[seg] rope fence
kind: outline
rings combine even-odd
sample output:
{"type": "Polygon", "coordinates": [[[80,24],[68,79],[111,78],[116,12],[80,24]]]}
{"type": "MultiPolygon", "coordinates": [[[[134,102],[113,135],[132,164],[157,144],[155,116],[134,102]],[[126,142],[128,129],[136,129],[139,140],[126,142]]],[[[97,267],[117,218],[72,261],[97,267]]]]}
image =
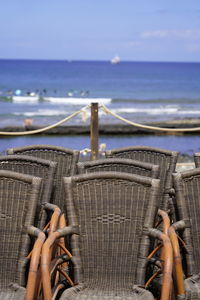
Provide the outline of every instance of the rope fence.
{"type": "Polygon", "coordinates": [[[19,135],[30,135],[44,132],[50,129],[52,129],[66,122],[75,117],[79,114],[83,112],[85,112],[86,109],[90,107],[90,105],[88,105],[77,111],[75,112],[69,116],[63,119],[58,122],[51,125],[47,126],[46,127],[34,130],[27,131],[15,132],[6,132],[0,131],[0,135],[21,136],[19,135]]]}
{"type": "MultiPolygon", "coordinates": [[[[141,124],[136,122],[131,121],[115,113],[109,109],[103,104],[100,104],[99,107],[104,113],[109,114],[112,116],[125,123],[133,126],[138,128],[155,131],[170,132],[180,132],[178,133],[185,132],[193,132],[200,131],[200,127],[186,128],[171,128],[159,127],[141,124]]],[[[75,112],[69,116],[65,118],[60,121],[48,126],[39,129],[31,130],[16,132],[10,132],[0,131],[0,135],[11,136],[30,135],[44,132],[50,129],[52,129],[66,122],[75,117],[81,113],[85,114],[86,110],[87,109],[91,107],[91,104],[88,105],[75,112]]]]}
{"type": "Polygon", "coordinates": [[[168,128],[160,127],[145,125],[128,120],[122,117],[108,109],[105,105],[101,104],[101,107],[103,111],[107,114],[109,114],[118,119],[126,123],[135,127],[149,130],[158,131],[175,132],[189,132],[200,131],[200,127],[188,128],[168,128]]]}

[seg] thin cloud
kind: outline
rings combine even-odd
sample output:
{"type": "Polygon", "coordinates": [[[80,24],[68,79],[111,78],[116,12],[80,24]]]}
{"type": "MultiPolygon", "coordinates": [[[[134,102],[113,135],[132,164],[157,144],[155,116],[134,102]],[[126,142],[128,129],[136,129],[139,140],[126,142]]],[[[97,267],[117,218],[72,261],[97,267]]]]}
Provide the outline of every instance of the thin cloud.
{"type": "Polygon", "coordinates": [[[191,30],[187,29],[188,30],[164,30],[146,31],[141,33],[141,38],[144,39],[159,39],[168,38],[172,39],[189,40],[200,40],[200,31],[199,29],[195,30],[191,30]]]}
{"type": "Polygon", "coordinates": [[[15,45],[15,46],[20,47],[32,47],[33,45],[33,43],[31,42],[25,41],[23,42],[17,42],[15,45]]]}
{"type": "Polygon", "coordinates": [[[167,15],[169,12],[169,10],[165,9],[159,9],[155,11],[157,15],[158,14],[163,15],[167,15]]]}
{"type": "Polygon", "coordinates": [[[187,45],[186,51],[187,50],[188,52],[195,53],[199,53],[200,51],[200,43],[194,43],[187,45]]]}
{"type": "Polygon", "coordinates": [[[142,45],[143,43],[140,41],[129,41],[127,44],[126,42],[127,46],[134,47],[138,47],[142,45]]]}

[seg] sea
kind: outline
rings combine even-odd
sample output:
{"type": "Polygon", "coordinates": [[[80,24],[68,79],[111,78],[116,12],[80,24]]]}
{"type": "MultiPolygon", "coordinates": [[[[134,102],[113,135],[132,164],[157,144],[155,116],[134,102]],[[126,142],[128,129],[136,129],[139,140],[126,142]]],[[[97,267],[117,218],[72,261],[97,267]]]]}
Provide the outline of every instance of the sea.
{"type": "MultiPolygon", "coordinates": [[[[0,129],[9,126],[23,126],[27,119],[34,125],[43,127],[59,121],[93,102],[99,102],[99,124],[125,124],[110,114],[106,114],[101,105],[102,103],[111,111],[125,119],[143,124],[147,122],[160,122],[172,120],[199,119],[200,115],[200,63],[150,62],[122,62],[112,65],[110,61],[83,61],[53,60],[0,60],[0,129]]],[[[191,155],[195,152],[200,152],[200,135],[126,135],[100,136],[99,143],[106,149],[138,145],[153,146],[178,151],[184,154],[191,155]]],[[[90,136],[58,136],[38,135],[34,136],[5,137],[0,135],[0,152],[4,152],[6,148],[35,144],[52,144],[80,150],[90,147],[90,136]]],[[[88,108],[64,125],[84,125],[90,123],[90,109],[88,108]]]]}

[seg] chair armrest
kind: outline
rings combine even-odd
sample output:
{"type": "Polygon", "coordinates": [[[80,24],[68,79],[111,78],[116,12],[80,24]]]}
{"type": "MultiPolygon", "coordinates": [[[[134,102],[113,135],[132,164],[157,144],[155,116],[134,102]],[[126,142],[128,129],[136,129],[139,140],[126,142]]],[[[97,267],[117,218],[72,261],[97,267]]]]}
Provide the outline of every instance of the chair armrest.
{"type": "Polygon", "coordinates": [[[28,234],[35,237],[38,237],[42,231],[38,228],[33,226],[29,226],[27,229],[28,234]]]}
{"type": "Polygon", "coordinates": [[[173,223],[172,227],[173,227],[175,231],[180,231],[185,229],[186,228],[190,227],[190,221],[185,219],[183,220],[178,221],[174,223],[173,223]]]}
{"type": "Polygon", "coordinates": [[[58,232],[60,236],[58,237],[63,237],[67,235],[74,234],[79,234],[79,227],[78,225],[74,225],[72,226],[67,226],[63,228],[58,229],[57,232],[57,234],[58,232]]]}
{"type": "Polygon", "coordinates": [[[58,206],[48,202],[43,203],[42,205],[44,209],[54,211],[57,207],[58,209],[58,206]]]}

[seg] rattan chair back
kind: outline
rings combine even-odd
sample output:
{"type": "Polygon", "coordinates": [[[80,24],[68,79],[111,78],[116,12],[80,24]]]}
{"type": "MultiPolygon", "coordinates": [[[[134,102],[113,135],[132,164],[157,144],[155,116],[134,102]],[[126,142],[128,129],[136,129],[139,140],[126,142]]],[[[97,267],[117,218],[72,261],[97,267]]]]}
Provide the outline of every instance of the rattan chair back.
{"type": "Polygon", "coordinates": [[[131,147],[121,148],[110,150],[105,152],[106,157],[109,158],[113,157],[124,158],[132,159],[150,163],[152,164],[159,165],[159,173],[158,177],[161,182],[161,189],[162,199],[161,208],[167,211],[168,207],[168,195],[165,200],[165,196],[172,187],[172,173],[175,172],[176,164],[178,157],[178,152],[157,148],[146,146],[133,146],[131,147]]]}
{"type": "Polygon", "coordinates": [[[8,155],[6,156],[0,156],[0,170],[7,170],[21,173],[31,175],[37,177],[41,177],[43,180],[38,203],[37,210],[34,223],[36,227],[43,228],[45,224],[47,216],[45,210],[42,210],[41,207],[42,204],[51,201],[53,185],[54,176],[56,171],[57,163],[52,161],[42,159],[34,157],[22,155],[8,155]]]}
{"type": "Polygon", "coordinates": [[[186,244],[187,249],[186,254],[186,263],[187,261],[186,275],[187,277],[194,274],[198,274],[200,271],[200,266],[199,262],[200,260],[200,251],[199,247],[200,243],[200,185],[200,168],[196,168],[179,173],[173,174],[175,192],[176,196],[177,215],[178,215],[177,219],[185,221],[188,226],[184,229],[183,233],[183,238],[186,244]]]}
{"type": "Polygon", "coordinates": [[[66,194],[66,212],[69,225],[79,225],[80,231],[80,236],[72,235],[71,240],[71,244],[73,256],[73,260],[75,264],[75,282],[83,282],[90,285],[95,289],[105,284],[104,288],[110,290],[125,290],[134,284],[144,284],[146,264],[147,262],[146,257],[148,253],[150,245],[149,237],[144,232],[149,227],[153,227],[158,205],[159,184],[159,180],[137,175],[117,172],[99,172],[97,173],[87,174],[64,178],[66,194]]]}
{"type": "Polygon", "coordinates": [[[30,249],[30,238],[27,232],[28,226],[33,225],[41,186],[42,179],[35,177],[10,171],[0,170],[0,246],[0,299],[17,299],[12,296],[14,292],[10,289],[10,285],[14,286],[13,291],[17,290],[16,286],[25,286],[26,280],[25,268],[27,260],[26,257],[30,249]]]}
{"type": "Polygon", "coordinates": [[[64,201],[64,195],[63,182],[62,177],[71,176],[76,173],[76,165],[78,161],[79,157],[79,151],[51,145],[33,145],[29,146],[22,147],[9,149],[7,150],[8,154],[17,154],[33,156],[35,157],[57,162],[57,170],[54,178],[54,189],[52,203],[58,206],[62,209],[64,201]]]}
{"type": "Polygon", "coordinates": [[[122,172],[141,175],[154,178],[158,178],[159,170],[159,166],[148,163],[137,161],[131,159],[117,158],[109,158],[105,159],[101,159],[92,161],[80,162],[77,165],[78,173],[80,174],[97,172],[108,171],[118,172],[122,172]]]}

